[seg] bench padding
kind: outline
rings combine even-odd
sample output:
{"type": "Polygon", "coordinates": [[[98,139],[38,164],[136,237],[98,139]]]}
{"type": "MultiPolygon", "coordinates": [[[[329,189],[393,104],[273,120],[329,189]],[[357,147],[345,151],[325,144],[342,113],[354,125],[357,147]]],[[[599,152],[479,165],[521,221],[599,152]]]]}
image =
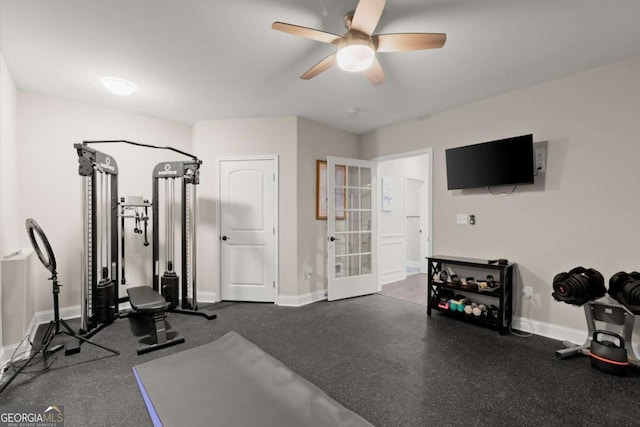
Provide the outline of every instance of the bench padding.
{"type": "Polygon", "coordinates": [[[147,313],[163,312],[167,310],[170,304],[165,300],[163,296],[148,286],[140,286],[138,287],[128,288],[127,292],[131,306],[137,312],[142,314],[147,313]]]}

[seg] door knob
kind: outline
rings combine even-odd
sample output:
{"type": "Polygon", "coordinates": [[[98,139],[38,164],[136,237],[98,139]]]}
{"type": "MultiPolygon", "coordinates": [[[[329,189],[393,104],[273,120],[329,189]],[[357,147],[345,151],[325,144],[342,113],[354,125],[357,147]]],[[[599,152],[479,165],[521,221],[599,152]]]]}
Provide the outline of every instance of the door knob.
{"type": "Polygon", "coordinates": [[[338,239],[332,236],[329,238],[329,241],[333,242],[337,240],[338,240],[338,239]]]}
{"type": "Polygon", "coordinates": [[[229,239],[231,239],[225,235],[221,237],[221,240],[225,241],[229,239]]]}

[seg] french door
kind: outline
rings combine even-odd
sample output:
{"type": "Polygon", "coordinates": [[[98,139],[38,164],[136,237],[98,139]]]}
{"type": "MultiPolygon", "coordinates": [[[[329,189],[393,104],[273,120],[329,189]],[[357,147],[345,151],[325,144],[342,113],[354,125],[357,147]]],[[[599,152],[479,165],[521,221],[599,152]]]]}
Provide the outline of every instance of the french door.
{"type": "Polygon", "coordinates": [[[332,157],[327,158],[327,221],[328,257],[327,266],[328,288],[327,294],[329,301],[374,293],[379,291],[376,272],[376,235],[376,210],[373,205],[375,198],[375,163],[370,161],[332,157]]]}

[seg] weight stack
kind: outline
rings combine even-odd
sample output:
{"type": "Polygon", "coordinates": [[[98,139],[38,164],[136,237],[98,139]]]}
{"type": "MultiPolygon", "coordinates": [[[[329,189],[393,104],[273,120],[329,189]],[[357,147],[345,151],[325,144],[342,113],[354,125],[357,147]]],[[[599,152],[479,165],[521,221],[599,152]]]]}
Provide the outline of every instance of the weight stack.
{"type": "Polygon", "coordinates": [[[161,278],[161,293],[166,301],[170,303],[170,309],[177,307],[179,303],[179,279],[177,275],[173,272],[165,272],[161,278]]]}
{"type": "Polygon", "coordinates": [[[114,284],[111,279],[105,278],[99,282],[96,288],[95,311],[94,309],[95,318],[98,323],[110,323],[114,318],[114,308],[113,304],[114,284]]]}

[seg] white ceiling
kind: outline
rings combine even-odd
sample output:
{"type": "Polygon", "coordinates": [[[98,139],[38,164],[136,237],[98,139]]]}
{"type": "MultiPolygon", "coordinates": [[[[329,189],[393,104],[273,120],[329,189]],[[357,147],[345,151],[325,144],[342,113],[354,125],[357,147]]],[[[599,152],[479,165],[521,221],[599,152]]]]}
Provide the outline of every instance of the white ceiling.
{"type": "Polygon", "coordinates": [[[358,134],[412,119],[425,117],[455,107],[640,54],[640,0],[389,0],[375,33],[404,32],[447,32],[447,42],[441,50],[378,54],[388,80],[376,88],[361,74],[350,74],[334,68],[308,81],[298,79],[302,73],[333,50],[332,46],[274,31],[270,25],[277,20],[340,34],[344,33],[343,15],[356,7],[356,0],[0,0],[0,48],[19,89],[190,124],[200,120],[255,117],[301,116],[358,134]],[[136,83],[141,90],[127,98],[113,96],[105,91],[97,79],[104,75],[123,77],[136,83]],[[358,107],[358,114],[348,114],[349,107],[358,107]]]}

